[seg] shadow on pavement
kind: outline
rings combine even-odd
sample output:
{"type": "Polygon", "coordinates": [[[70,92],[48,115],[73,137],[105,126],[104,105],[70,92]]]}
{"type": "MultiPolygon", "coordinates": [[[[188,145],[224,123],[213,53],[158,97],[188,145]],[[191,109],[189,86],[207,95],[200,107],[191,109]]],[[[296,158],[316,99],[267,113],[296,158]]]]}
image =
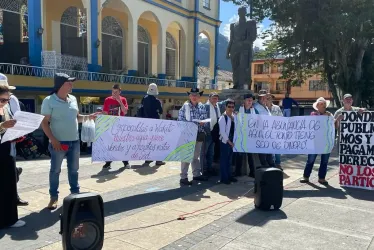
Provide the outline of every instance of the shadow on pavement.
{"type": "Polygon", "coordinates": [[[118,178],[117,174],[118,175],[126,170],[124,169],[126,168],[122,167],[117,170],[113,171],[111,171],[103,169],[98,173],[94,175],[91,176],[91,178],[95,178],[98,180],[95,182],[100,183],[104,183],[112,180],[118,178]]]}
{"type": "Polygon", "coordinates": [[[0,240],[6,235],[10,235],[12,240],[16,241],[35,240],[39,238],[38,231],[51,227],[57,223],[60,219],[59,215],[60,215],[62,211],[62,206],[56,210],[52,212],[46,208],[38,212],[34,212],[21,218],[23,220],[27,223],[24,227],[18,228],[13,228],[4,230],[0,230],[0,240]]]}
{"type": "Polygon", "coordinates": [[[294,198],[298,199],[300,198],[315,197],[330,197],[336,199],[347,199],[346,194],[343,190],[339,188],[335,188],[331,186],[321,187],[312,183],[308,183],[307,185],[315,189],[298,190],[288,189],[290,190],[285,189],[284,192],[284,197],[290,198],[294,198]]]}
{"type": "Polygon", "coordinates": [[[341,187],[347,192],[345,193],[353,198],[366,201],[370,201],[374,202],[374,195],[373,191],[369,190],[359,189],[345,187],[341,187]]]}
{"type": "Polygon", "coordinates": [[[262,211],[262,210],[257,209],[253,208],[248,213],[236,220],[239,223],[252,226],[256,226],[260,227],[265,225],[266,224],[270,221],[275,220],[284,220],[288,218],[286,214],[281,210],[262,211]]]}
{"type": "Polygon", "coordinates": [[[132,170],[133,169],[135,173],[137,173],[142,176],[147,175],[155,174],[161,166],[159,165],[150,166],[149,164],[145,163],[142,165],[138,165],[132,166],[132,170]]]}

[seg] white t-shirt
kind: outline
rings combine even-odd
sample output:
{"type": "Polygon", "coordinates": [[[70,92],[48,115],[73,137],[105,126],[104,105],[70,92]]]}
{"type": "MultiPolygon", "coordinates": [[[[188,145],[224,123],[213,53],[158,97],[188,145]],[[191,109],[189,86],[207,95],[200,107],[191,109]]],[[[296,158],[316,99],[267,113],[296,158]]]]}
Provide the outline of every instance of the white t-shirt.
{"type": "Polygon", "coordinates": [[[17,111],[21,111],[21,110],[18,98],[14,95],[13,94],[10,96],[9,107],[10,105],[10,110],[12,114],[10,115],[14,116],[14,115],[17,111]]]}

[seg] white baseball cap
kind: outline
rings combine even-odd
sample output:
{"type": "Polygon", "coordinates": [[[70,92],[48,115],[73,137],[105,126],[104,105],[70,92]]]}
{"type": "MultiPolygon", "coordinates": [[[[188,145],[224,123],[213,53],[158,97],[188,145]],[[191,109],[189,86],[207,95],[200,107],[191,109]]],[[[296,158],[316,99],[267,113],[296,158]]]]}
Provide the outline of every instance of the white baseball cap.
{"type": "Polygon", "coordinates": [[[9,86],[8,81],[8,79],[6,75],[0,73],[0,85],[2,86],[6,86],[11,90],[13,90],[17,88],[14,86],[9,86]]]}

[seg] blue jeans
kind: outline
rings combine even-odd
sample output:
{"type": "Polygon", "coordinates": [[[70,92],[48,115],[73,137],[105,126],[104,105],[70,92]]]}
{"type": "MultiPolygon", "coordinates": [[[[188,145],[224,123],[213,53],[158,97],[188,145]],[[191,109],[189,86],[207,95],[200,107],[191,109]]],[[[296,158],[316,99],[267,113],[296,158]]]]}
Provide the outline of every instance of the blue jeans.
{"type": "Polygon", "coordinates": [[[282,155],[278,154],[273,155],[275,156],[275,163],[276,165],[280,165],[281,163],[281,156],[282,155]]]}
{"type": "Polygon", "coordinates": [[[232,147],[228,144],[224,144],[223,142],[220,142],[220,179],[222,182],[231,180],[230,179],[232,174],[231,171],[232,159],[233,151],[232,147]]]}
{"type": "Polygon", "coordinates": [[[67,161],[68,177],[70,188],[71,193],[79,193],[78,175],[80,152],[80,141],[72,141],[68,142],[64,141],[60,143],[70,146],[67,151],[55,151],[50,143],[49,145],[49,149],[51,156],[51,165],[49,177],[50,187],[49,192],[52,199],[58,199],[59,177],[60,177],[61,167],[64,158],[66,157],[67,161]]]}
{"type": "Polygon", "coordinates": [[[283,112],[284,117],[291,117],[291,109],[284,109],[283,112]]]}
{"type": "Polygon", "coordinates": [[[203,165],[202,172],[206,173],[208,171],[212,170],[212,166],[214,154],[214,150],[215,144],[213,140],[211,135],[210,134],[205,137],[204,148],[206,150],[202,150],[201,153],[200,159],[202,159],[203,163],[202,163],[203,165]]]}
{"type": "MultiPolygon", "coordinates": [[[[321,156],[321,160],[318,175],[319,179],[325,179],[327,172],[327,167],[330,154],[322,154],[321,156]]],[[[311,174],[317,155],[313,154],[309,154],[308,157],[306,165],[304,171],[304,175],[302,175],[306,178],[309,178],[311,174]]]]}

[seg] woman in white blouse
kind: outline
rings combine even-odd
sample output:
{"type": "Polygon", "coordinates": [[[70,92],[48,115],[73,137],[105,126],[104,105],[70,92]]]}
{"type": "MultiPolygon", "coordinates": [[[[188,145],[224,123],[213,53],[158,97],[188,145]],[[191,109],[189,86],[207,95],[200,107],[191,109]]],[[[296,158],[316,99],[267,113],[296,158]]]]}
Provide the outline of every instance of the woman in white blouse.
{"type": "Polygon", "coordinates": [[[231,165],[233,152],[234,142],[233,142],[235,126],[234,118],[234,114],[235,102],[229,98],[226,103],[226,110],[219,120],[220,138],[220,179],[221,183],[228,184],[232,182],[237,182],[237,178],[232,177],[231,165]]]}

